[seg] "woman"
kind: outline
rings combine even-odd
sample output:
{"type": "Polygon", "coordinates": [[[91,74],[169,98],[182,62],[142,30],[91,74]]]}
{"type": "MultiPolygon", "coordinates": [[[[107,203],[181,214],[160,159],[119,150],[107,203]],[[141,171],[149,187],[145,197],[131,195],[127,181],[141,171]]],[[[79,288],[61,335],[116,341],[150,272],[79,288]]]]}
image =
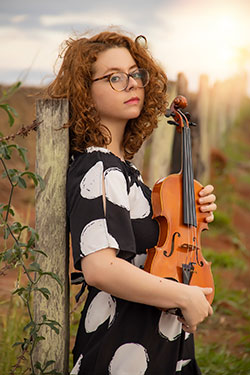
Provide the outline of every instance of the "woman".
{"type": "MultiPolygon", "coordinates": [[[[48,91],[52,97],[68,97],[70,104],[70,128],[72,152],[72,161],[68,171],[67,188],[67,211],[70,223],[75,269],[82,270],[89,292],[83,311],[73,352],[75,365],[72,374],[103,375],[127,375],[200,374],[194,355],[193,335],[198,324],[213,312],[205,296],[210,293],[212,289],[190,286],[149,274],[139,267],[141,255],[158,242],[158,224],[152,218],[149,188],[143,182],[139,172],[129,161],[157,125],[157,117],[166,112],[166,75],[138,39],[134,41],[129,37],[116,32],[103,32],[90,38],[70,39],[67,44],[61,68],[56,78],[50,86],[48,91]],[[174,307],[181,308],[183,319],[162,311],[174,307]]],[[[201,210],[207,213],[207,222],[211,222],[216,208],[212,185],[208,185],[200,193],[201,210]]]]}

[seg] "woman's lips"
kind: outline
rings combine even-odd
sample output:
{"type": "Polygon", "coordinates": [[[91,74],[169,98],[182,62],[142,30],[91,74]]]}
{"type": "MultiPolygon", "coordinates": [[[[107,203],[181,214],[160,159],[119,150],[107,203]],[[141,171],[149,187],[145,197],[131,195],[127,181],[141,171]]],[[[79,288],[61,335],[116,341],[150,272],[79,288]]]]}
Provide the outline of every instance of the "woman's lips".
{"type": "Polygon", "coordinates": [[[125,104],[137,104],[138,103],[140,99],[137,97],[132,97],[132,98],[126,101],[125,104]]]}

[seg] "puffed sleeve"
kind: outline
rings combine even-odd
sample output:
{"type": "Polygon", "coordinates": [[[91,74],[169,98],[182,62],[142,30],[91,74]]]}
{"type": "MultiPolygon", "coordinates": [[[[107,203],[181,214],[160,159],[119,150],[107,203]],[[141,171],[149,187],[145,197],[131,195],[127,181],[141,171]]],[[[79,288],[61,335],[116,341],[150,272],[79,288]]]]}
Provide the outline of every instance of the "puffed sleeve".
{"type": "Polygon", "coordinates": [[[117,252],[117,256],[127,259],[135,255],[136,251],[135,239],[130,217],[129,194],[128,180],[124,169],[122,163],[118,158],[111,154],[100,152],[83,153],[75,159],[69,168],[67,178],[67,211],[71,235],[75,269],[81,270],[81,258],[102,249],[108,248],[114,248],[117,252]]]}

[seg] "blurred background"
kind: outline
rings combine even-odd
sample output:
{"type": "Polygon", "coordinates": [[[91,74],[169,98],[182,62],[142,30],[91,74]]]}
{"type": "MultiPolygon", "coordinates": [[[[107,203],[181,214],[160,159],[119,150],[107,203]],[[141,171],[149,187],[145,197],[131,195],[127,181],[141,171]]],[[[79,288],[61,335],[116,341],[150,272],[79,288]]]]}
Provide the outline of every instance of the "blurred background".
{"type": "MultiPolygon", "coordinates": [[[[250,240],[250,68],[250,2],[246,0],[191,0],[123,1],[81,0],[62,1],[7,0],[0,2],[0,89],[3,96],[16,81],[21,81],[21,86],[7,101],[17,112],[14,124],[10,129],[5,111],[0,111],[0,131],[5,136],[15,133],[23,125],[30,125],[35,117],[35,101],[41,91],[53,78],[60,64],[58,57],[59,47],[65,39],[88,32],[95,33],[107,28],[123,30],[135,36],[143,34],[147,38],[149,49],[167,73],[169,104],[178,93],[188,98],[188,110],[191,114],[191,118],[197,125],[192,131],[193,162],[195,177],[204,184],[209,182],[215,186],[218,207],[214,222],[206,233],[202,234],[203,254],[211,262],[216,286],[213,317],[200,326],[196,336],[198,361],[203,374],[250,375],[250,304],[249,300],[250,240]]],[[[16,268],[0,275],[0,355],[0,374],[7,375],[17,362],[19,351],[11,346],[23,336],[23,327],[28,321],[27,313],[19,297],[11,295],[14,289],[26,282],[23,274],[16,268]]],[[[157,129],[136,157],[134,161],[140,169],[146,182],[152,187],[156,180],[180,169],[180,140],[173,127],[168,126],[166,118],[161,118],[157,129]]],[[[26,189],[16,188],[12,203],[16,213],[15,219],[35,227],[34,184],[30,183],[26,189]]],[[[79,288],[74,286],[71,290],[71,336],[70,345],[72,349],[83,301],[76,305],[73,299],[79,288]]],[[[35,170],[35,153],[36,134],[32,131],[27,138],[17,137],[15,142],[28,149],[31,170],[35,170]]],[[[11,188],[6,178],[0,178],[0,203],[7,204],[11,188]]],[[[13,157],[7,167],[25,169],[22,161],[13,157]]]]}

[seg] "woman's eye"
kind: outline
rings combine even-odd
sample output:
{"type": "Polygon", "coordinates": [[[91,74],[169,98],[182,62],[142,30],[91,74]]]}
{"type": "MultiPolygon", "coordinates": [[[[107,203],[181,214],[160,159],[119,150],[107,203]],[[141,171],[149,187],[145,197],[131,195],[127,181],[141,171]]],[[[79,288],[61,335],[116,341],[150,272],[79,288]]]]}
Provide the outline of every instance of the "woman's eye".
{"type": "Polygon", "coordinates": [[[114,75],[112,75],[110,79],[112,83],[115,83],[121,80],[121,76],[118,74],[114,75]]]}
{"type": "Polygon", "coordinates": [[[130,75],[135,79],[141,79],[141,73],[138,71],[135,72],[130,75]]]}

